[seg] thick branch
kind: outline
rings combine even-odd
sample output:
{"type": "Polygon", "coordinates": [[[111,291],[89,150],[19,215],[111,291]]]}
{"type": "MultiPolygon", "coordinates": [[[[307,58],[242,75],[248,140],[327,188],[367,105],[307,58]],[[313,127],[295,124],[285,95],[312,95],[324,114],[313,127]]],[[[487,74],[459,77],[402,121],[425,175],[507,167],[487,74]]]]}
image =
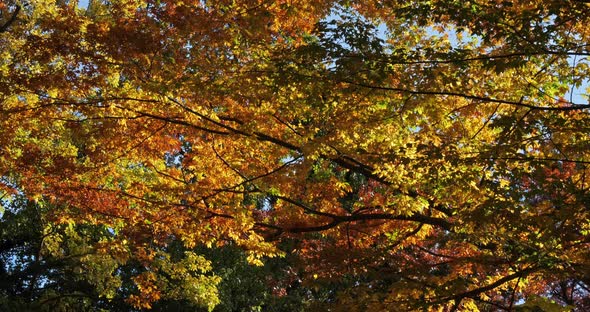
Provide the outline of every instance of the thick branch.
{"type": "Polygon", "coordinates": [[[483,293],[494,289],[502,285],[515,279],[518,279],[524,277],[529,274],[539,269],[531,266],[531,268],[525,269],[504,277],[491,284],[465,292],[451,296],[445,299],[448,300],[462,300],[463,298],[467,298],[476,297],[483,293]]]}
{"type": "Polygon", "coordinates": [[[401,88],[373,85],[347,80],[341,80],[341,82],[365,88],[397,92],[415,95],[433,95],[457,97],[491,103],[504,104],[528,108],[532,110],[553,111],[570,111],[590,108],[590,104],[585,104],[565,103],[571,106],[561,106],[557,107],[547,106],[539,106],[523,103],[519,101],[513,101],[486,97],[461,93],[445,91],[415,90],[401,88]]]}
{"type": "Polygon", "coordinates": [[[21,9],[21,6],[17,5],[11,17],[4,25],[0,26],[0,33],[5,32],[6,32],[11,25],[12,24],[16,21],[17,16],[19,13],[21,9]]]}
{"type": "Polygon", "coordinates": [[[452,230],[453,224],[443,219],[416,214],[408,216],[404,216],[388,214],[382,213],[384,214],[361,214],[346,216],[332,216],[332,221],[326,224],[317,226],[287,228],[283,230],[286,232],[295,233],[314,232],[327,230],[335,227],[342,223],[375,220],[386,220],[409,221],[420,222],[418,223],[433,225],[444,229],[450,231],[452,230]]]}

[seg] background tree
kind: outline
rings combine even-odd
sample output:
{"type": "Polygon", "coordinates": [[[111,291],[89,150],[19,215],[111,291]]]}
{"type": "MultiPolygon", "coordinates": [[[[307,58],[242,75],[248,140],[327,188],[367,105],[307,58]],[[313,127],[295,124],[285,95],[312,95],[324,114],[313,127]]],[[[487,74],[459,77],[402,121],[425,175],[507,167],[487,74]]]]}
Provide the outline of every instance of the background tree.
{"type": "Polygon", "coordinates": [[[117,234],[106,227],[68,224],[56,225],[46,221],[47,213],[55,208],[33,203],[19,195],[9,202],[5,201],[8,206],[1,218],[2,231],[0,235],[0,308],[4,311],[94,311],[98,310],[127,311],[133,309],[134,300],[145,293],[141,278],[151,276],[158,281],[149,280],[144,282],[154,282],[161,291],[159,295],[168,306],[176,303],[194,309],[201,306],[212,308],[218,302],[216,286],[219,282],[219,277],[205,273],[211,269],[207,260],[186,250],[180,251],[169,248],[159,251],[150,266],[141,263],[146,260],[131,257],[129,250],[113,241],[117,234]]]}

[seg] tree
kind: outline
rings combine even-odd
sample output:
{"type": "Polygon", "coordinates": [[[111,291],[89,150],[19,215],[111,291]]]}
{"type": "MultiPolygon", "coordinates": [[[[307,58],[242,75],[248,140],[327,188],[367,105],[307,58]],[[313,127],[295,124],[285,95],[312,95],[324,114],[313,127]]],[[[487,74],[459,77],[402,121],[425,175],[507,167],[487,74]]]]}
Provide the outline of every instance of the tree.
{"type": "Polygon", "coordinates": [[[211,270],[210,262],[188,250],[179,250],[173,246],[160,249],[153,256],[153,261],[146,261],[140,257],[132,257],[125,247],[115,242],[116,233],[105,227],[68,224],[58,225],[47,222],[46,217],[53,207],[33,203],[18,195],[13,200],[4,202],[8,206],[0,219],[1,231],[0,236],[0,308],[4,311],[131,311],[134,305],[148,308],[150,306],[137,304],[137,297],[144,295],[157,295],[163,299],[161,304],[191,307],[212,308],[218,302],[216,286],[219,282],[219,277],[206,273],[211,270]],[[157,285],[159,293],[151,293],[145,289],[153,284],[157,285]]]}
{"type": "MultiPolygon", "coordinates": [[[[158,267],[158,252],[178,240],[186,247],[234,245],[244,249],[251,264],[261,264],[262,259],[289,254],[298,256],[292,263],[294,280],[308,288],[309,302],[354,310],[421,309],[513,309],[522,299],[532,307],[556,301],[559,306],[587,307],[589,273],[587,188],[588,142],[586,135],[590,105],[571,95],[587,83],[589,34],[586,30],[590,8],[582,1],[310,1],[92,1],[87,9],[78,8],[75,2],[33,1],[2,8],[2,17],[11,16],[1,36],[0,94],[2,98],[0,166],[3,192],[27,194],[29,200],[46,201],[57,207],[46,219],[56,226],[67,224],[99,226],[113,232],[112,246],[124,244],[131,254],[165,273],[165,266],[158,267]],[[286,240],[297,243],[289,249],[278,248],[286,240]]],[[[138,275],[132,279],[150,290],[135,306],[150,307],[163,287],[154,276],[138,275]]]]}

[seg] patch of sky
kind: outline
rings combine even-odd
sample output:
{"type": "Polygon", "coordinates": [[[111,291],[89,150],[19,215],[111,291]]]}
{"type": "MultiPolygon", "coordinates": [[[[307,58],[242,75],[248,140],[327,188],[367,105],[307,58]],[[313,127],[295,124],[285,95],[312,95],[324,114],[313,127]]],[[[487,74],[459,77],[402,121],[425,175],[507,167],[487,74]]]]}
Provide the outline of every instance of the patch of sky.
{"type": "Polygon", "coordinates": [[[320,31],[315,38],[328,52],[328,56],[324,63],[328,69],[335,69],[337,66],[337,61],[342,58],[346,58],[352,55],[364,55],[388,52],[386,41],[388,30],[385,24],[370,20],[366,18],[352,9],[340,6],[335,6],[327,16],[319,22],[319,27],[320,31]]]}
{"type": "MultiPolygon", "coordinates": [[[[570,89],[568,91],[564,96],[565,99],[572,103],[577,104],[589,104],[590,83],[590,79],[587,75],[583,76],[575,77],[573,73],[572,74],[572,80],[570,89]]],[[[586,56],[572,55],[568,58],[568,62],[572,68],[572,72],[573,72],[577,66],[583,67],[590,67],[590,63],[586,56]]]]}
{"type": "Polygon", "coordinates": [[[87,9],[89,4],[89,1],[93,1],[91,0],[79,0],[78,3],[78,7],[83,9],[87,9]]]}

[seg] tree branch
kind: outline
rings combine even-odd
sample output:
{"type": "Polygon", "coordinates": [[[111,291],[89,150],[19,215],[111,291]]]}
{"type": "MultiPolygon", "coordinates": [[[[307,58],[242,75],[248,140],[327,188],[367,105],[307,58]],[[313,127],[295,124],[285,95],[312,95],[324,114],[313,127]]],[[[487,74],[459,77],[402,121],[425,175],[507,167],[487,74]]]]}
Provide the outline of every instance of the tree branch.
{"type": "Polygon", "coordinates": [[[12,24],[16,21],[17,16],[19,13],[21,9],[21,5],[17,5],[10,19],[0,27],[0,33],[5,32],[6,32],[11,25],[12,24]]]}
{"type": "Polygon", "coordinates": [[[528,108],[532,110],[553,111],[570,111],[590,108],[590,104],[565,103],[571,106],[550,107],[552,106],[539,106],[523,103],[519,101],[514,101],[498,99],[474,95],[445,91],[415,90],[393,87],[380,86],[351,81],[352,80],[340,80],[340,82],[365,88],[375,89],[387,91],[391,91],[415,95],[436,95],[457,97],[491,103],[504,104],[528,108]]]}

